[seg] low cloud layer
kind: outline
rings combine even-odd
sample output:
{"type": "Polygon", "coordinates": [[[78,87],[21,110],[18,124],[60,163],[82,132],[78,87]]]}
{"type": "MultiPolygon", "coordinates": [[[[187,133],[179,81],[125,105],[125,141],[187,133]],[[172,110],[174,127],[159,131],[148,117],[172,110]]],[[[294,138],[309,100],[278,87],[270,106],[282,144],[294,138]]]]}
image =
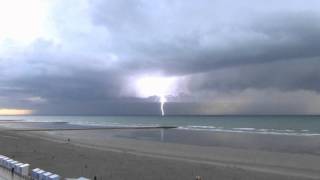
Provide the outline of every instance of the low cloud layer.
{"type": "MultiPolygon", "coordinates": [[[[31,109],[36,114],[160,114],[158,97],[139,97],[133,86],[135,79],[142,76],[152,76],[175,77],[177,80],[174,93],[167,96],[168,102],[166,106],[166,114],[320,114],[320,84],[320,50],[320,26],[318,22],[320,18],[320,4],[316,1],[261,1],[246,0],[239,3],[232,1],[207,1],[187,2],[179,0],[173,1],[148,1],[142,0],[129,2],[120,0],[97,0],[91,1],[83,0],[61,1],[44,1],[46,9],[42,24],[36,32],[42,32],[31,40],[23,41],[8,35],[0,38],[0,109],[31,109]]],[[[41,2],[34,0],[27,8],[37,8],[35,4],[41,2]]],[[[7,26],[6,22],[2,22],[0,17],[1,26],[7,26]]],[[[28,20],[21,18],[21,23],[28,20]]]]}

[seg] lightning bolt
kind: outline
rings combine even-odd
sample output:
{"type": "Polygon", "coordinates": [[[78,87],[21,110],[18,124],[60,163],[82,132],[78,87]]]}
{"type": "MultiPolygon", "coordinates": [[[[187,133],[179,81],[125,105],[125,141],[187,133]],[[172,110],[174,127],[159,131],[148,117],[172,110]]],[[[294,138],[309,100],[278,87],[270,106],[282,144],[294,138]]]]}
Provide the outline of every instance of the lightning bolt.
{"type": "Polygon", "coordinates": [[[159,99],[160,103],[161,115],[164,116],[165,114],[164,109],[164,105],[167,101],[164,95],[160,96],[160,101],[159,99]]]}

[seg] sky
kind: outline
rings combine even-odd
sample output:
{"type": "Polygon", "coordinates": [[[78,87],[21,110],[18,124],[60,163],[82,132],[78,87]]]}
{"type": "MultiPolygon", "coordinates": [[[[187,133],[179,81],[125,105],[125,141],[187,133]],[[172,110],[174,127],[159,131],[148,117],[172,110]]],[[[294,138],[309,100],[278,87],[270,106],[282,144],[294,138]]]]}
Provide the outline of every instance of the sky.
{"type": "Polygon", "coordinates": [[[320,2],[316,0],[244,0],[240,1],[222,0],[131,0],[30,0],[26,1],[14,0],[0,0],[0,114],[97,115],[161,115],[161,101],[166,115],[191,115],[195,114],[206,115],[233,114],[320,114],[320,2]]]}

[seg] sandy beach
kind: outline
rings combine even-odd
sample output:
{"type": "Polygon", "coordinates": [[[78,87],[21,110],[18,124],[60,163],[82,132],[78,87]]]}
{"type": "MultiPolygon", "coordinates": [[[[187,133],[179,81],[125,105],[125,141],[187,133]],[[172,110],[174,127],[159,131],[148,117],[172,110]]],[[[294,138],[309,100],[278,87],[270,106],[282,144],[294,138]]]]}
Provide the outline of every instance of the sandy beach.
{"type": "MultiPolygon", "coordinates": [[[[241,180],[260,179],[264,180],[271,179],[275,180],[296,179],[320,179],[319,137],[306,137],[259,135],[240,133],[221,133],[193,132],[181,130],[170,129],[162,131],[158,129],[126,129],[122,130],[116,129],[104,130],[106,129],[51,131],[13,131],[7,127],[0,130],[0,154],[6,155],[21,161],[30,163],[33,168],[39,167],[59,174],[65,177],[76,177],[83,176],[91,178],[96,176],[100,179],[170,179],[174,180],[181,179],[194,179],[199,175],[206,179],[232,180],[237,179],[241,180]],[[198,140],[203,139],[204,143],[198,140]]],[[[33,127],[28,123],[28,128],[33,127]]]]}

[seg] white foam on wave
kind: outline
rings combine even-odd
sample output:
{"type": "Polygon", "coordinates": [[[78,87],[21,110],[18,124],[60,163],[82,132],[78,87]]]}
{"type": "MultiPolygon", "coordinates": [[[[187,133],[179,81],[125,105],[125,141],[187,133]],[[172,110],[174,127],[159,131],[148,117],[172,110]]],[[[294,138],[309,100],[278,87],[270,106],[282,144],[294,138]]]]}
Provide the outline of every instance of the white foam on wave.
{"type": "Polygon", "coordinates": [[[249,131],[253,131],[257,129],[254,128],[232,128],[232,129],[236,130],[249,131]]]}
{"type": "Polygon", "coordinates": [[[320,134],[316,133],[306,133],[310,131],[308,130],[298,130],[286,129],[282,130],[276,129],[266,129],[246,128],[233,128],[229,129],[221,127],[216,128],[215,126],[181,126],[177,128],[183,130],[206,131],[223,132],[241,133],[245,133],[262,134],[283,135],[300,136],[319,136],[320,134]]]}
{"type": "Polygon", "coordinates": [[[203,129],[215,129],[218,127],[212,126],[187,126],[189,127],[203,129]]]}

